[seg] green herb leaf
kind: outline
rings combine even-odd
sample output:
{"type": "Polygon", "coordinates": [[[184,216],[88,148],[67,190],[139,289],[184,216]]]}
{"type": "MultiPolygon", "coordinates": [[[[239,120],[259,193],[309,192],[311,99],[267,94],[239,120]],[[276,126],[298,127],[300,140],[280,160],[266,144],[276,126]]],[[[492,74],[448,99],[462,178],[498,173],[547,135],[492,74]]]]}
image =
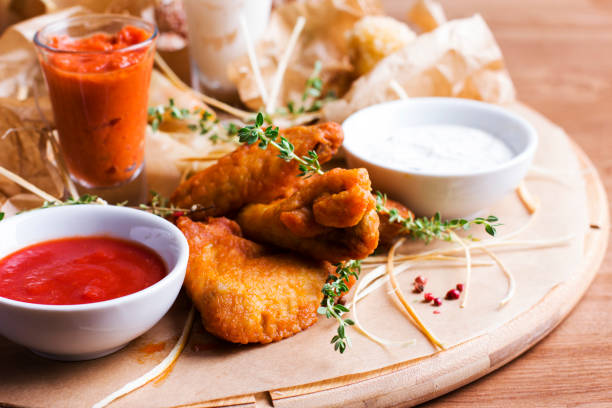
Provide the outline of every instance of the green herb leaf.
{"type": "Polygon", "coordinates": [[[160,121],[156,118],[152,120],[151,125],[153,131],[156,133],[159,127],[160,121]]]}
{"type": "Polygon", "coordinates": [[[300,171],[299,176],[304,176],[309,177],[314,174],[323,174],[316,151],[309,151],[306,155],[299,157],[295,154],[294,147],[289,140],[283,137],[279,137],[279,128],[274,126],[269,126],[263,129],[264,117],[260,111],[255,118],[255,124],[245,126],[238,130],[239,142],[251,145],[257,142],[260,149],[266,149],[268,145],[272,145],[280,151],[278,157],[288,162],[295,160],[299,163],[298,167],[300,171]]]}
{"type": "Polygon", "coordinates": [[[167,105],[161,105],[154,107],[149,107],[147,111],[148,115],[148,122],[151,126],[154,132],[158,131],[161,124],[167,119],[166,114],[167,113],[175,120],[197,122],[197,126],[195,123],[188,123],[187,125],[188,129],[195,132],[196,131],[203,135],[207,133],[211,130],[212,125],[218,123],[219,120],[211,121],[211,117],[215,116],[211,113],[198,107],[194,108],[191,112],[188,108],[179,108],[175,103],[174,99],[170,98],[167,105]]]}
{"type": "Polygon", "coordinates": [[[330,91],[324,96],[322,96],[323,81],[320,77],[322,66],[321,61],[316,61],[312,73],[306,81],[304,91],[302,92],[301,105],[298,107],[294,101],[290,101],[287,103],[286,110],[289,114],[295,115],[307,112],[316,112],[321,110],[324,104],[336,98],[335,92],[330,91]]]}
{"type": "Polygon", "coordinates": [[[226,127],[227,134],[231,137],[237,135],[238,133],[239,128],[233,123],[229,123],[226,127]]]}
{"type": "Polygon", "coordinates": [[[337,302],[344,294],[348,292],[348,284],[352,275],[358,280],[361,269],[361,261],[351,260],[344,263],[335,264],[336,268],[335,273],[328,276],[327,281],[322,290],[324,297],[317,311],[318,314],[324,315],[328,318],[333,318],[337,320],[339,325],[337,330],[337,334],[331,340],[335,350],[343,353],[350,344],[350,339],[347,335],[346,330],[346,326],[354,325],[354,321],[342,318],[343,314],[350,311],[347,307],[337,302]]]}
{"type": "Polygon", "coordinates": [[[255,122],[255,127],[260,128],[263,124],[264,120],[263,118],[263,114],[260,112],[259,112],[256,117],[255,122]]]}
{"type": "Polygon", "coordinates": [[[427,243],[435,239],[450,241],[452,240],[451,231],[457,229],[468,230],[473,224],[484,225],[485,231],[490,235],[495,236],[496,231],[495,227],[500,225],[497,217],[491,215],[485,219],[480,217],[472,220],[460,219],[455,219],[443,221],[441,216],[438,212],[431,218],[424,217],[420,218],[403,218],[395,208],[386,208],[386,202],[387,198],[385,194],[378,192],[376,194],[376,209],[378,213],[389,215],[389,221],[401,224],[403,231],[408,233],[415,239],[422,240],[427,243]]]}

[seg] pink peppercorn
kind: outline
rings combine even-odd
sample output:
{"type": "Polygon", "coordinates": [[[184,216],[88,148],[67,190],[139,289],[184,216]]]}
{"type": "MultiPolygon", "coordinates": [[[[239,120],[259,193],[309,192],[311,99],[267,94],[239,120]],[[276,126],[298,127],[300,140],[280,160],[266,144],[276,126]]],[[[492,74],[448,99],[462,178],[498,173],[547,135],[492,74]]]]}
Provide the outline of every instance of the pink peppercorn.
{"type": "Polygon", "coordinates": [[[462,292],[464,288],[464,285],[462,283],[458,283],[456,286],[456,289],[460,292],[462,292]]]}
{"type": "Polygon", "coordinates": [[[423,285],[423,286],[427,284],[427,278],[421,275],[418,275],[414,280],[415,283],[418,284],[423,285]]]}
{"type": "Polygon", "coordinates": [[[442,304],[442,299],[438,297],[433,300],[433,306],[441,306],[442,304]]]}
{"type": "Polygon", "coordinates": [[[179,217],[183,216],[184,214],[184,212],[182,211],[175,211],[173,214],[173,216],[178,218],[179,217]]]}
{"type": "Polygon", "coordinates": [[[424,299],[426,302],[430,302],[434,300],[434,298],[433,294],[429,292],[424,294],[424,299]]]}
{"type": "Polygon", "coordinates": [[[416,282],[414,283],[413,292],[416,293],[420,293],[424,291],[424,285],[416,282]]]}
{"type": "Polygon", "coordinates": [[[452,289],[448,291],[446,295],[446,299],[453,300],[455,300],[459,298],[460,296],[460,291],[456,289],[452,289]]]}

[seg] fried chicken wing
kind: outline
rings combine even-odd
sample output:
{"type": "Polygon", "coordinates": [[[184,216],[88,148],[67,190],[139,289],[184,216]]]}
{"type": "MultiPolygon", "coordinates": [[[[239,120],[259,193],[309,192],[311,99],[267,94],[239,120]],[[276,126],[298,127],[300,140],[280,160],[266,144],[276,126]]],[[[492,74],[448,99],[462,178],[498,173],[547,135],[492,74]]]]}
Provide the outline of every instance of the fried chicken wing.
{"type": "MultiPolygon", "coordinates": [[[[402,232],[402,225],[396,222],[390,222],[390,215],[383,213],[379,213],[380,224],[379,229],[379,248],[389,248],[397,239],[406,234],[402,232]]],[[[399,215],[405,218],[413,217],[414,215],[410,210],[398,202],[387,198],[386,200],[385,207],[389,209],[395,209],[398,211],[399,215]]]]}
{"type": "MultiPolygon", "coordinates": [[[[209,210],[197,213],[200,217],[227,215],[238,210],[246,204],[253,203],[269,202],[280,197],[286,197],[294,191],[299,180],[297,176],[300,172],[297,161],[288,162],[279,158],[276,150],[272,148],[262,149],[254,144],[241,146],[233,152],[223,157],[215,164],[199,172],[180,185],[171,197],[171,202],[178,207],[189,208],[196,203],[209,210]]],[[[312,126],[298,126],[282,130],[280,134],[288,139],[294,146],[296,155],[301,156],[312,150],[316,151],[320,164],[329,161],[343,142],[343,134],[341,126],[336,123],[330,122],[312,126]]]]}
{"type": "Polygon", "coordinates": [[[188,240],[190,251],[189,261],[184,284],[188,294],[199,311],[205,328],[214,335],[234,343],[269,343],[291,336],[307,328],[316,322],[318,308],[323,296],[321,290],[328,276],[334,269],[329,263],[308,259],[292,254],[280,253],[243,238],[239,226],[228,218],[210,218],[207,223],[194,222],[188,218],[182,216],[176,223],[188,240]]]}
{"type": "Polygon", "coordinates": [[[375,200],[370,191],[370,181],[366,169],[354,169],[350,170],[337,168],[324,174],[311,177],[298,191],[288,198],[280,199],[268,204],[252,204],[245,207],[239,212],[237,220],[247,238],[293,250],[316,259],[338,262],[353,259],[361,259],[371,254],[377,246],[379,233],[379,220],[375,208],[375,200]]]}

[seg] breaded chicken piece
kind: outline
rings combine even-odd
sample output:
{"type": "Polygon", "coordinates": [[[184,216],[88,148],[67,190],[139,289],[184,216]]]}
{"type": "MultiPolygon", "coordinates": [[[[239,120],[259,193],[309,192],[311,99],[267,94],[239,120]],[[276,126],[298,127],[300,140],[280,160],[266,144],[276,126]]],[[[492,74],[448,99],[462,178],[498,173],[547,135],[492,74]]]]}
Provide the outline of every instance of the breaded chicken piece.
{"type": "Polygon", "coordinates": [[[293,250],[313,258],[333,262],[345,261],[351,259],[363,259],[372,253],[378,244],[379,220],[375,208],[375,200],[370,191],[370,181],[366,169],[344,169],[336,168],[322,175],[313,176],[292,196],[266,204],[252,204],[245,207],[239,212],[237,220],[247,238],[293,250]]]}
{"type": "MultiPolygon", "coordinates": [[[[379,213],[380,224],[379,229],[379,248],[388,248],[400,237],[408,235],[408,233],[402,231],[403,226],[399,223],[389,221],[390,215],[383,213],[379,213]]],[[[398,211],[399,215],[405,218],[414,217],[414,214],[407,208],[398,202],[387,198],[386,200],[385,207],[390,210],[395,209],[398,211]]]]}
{"type": "Polygon", "coordinates": [[[233,343],[269,343],[291,336],[307,328],[316,322],[318,308],[323,296],[321,290],[328,276],[335,269],[328,263],[304,258],[296,255],[278,252],[243,238],[238,224],[226,218],[210,218],[207,223],[194,222],[184,216],[177,220],[177,225],[185,235],[189,244],[190,254],[184,285],[189,296],[200,313],[204,327],[214,335],[233,343]]]}
{"type": "MultiPolygon", "coordinates": [[[[285,197],[293,193],[299,180],[297,176],[300,172],[297,161],[288,162],[278,157],[278,151],[271,147],[262,150],[256,143],[252,145],[244,145],[222,158],[215,164],[199,172],[180,185],[171,197],[171,203],[180,208],[190,208],[194,203],[210,209],[197,213],[201,217],[227,215],[235,212],[246,204],[253,203],[269,202],[280,197],[285,197]]],[[[296,155],[301,156],[312,150],[316,151],[320,164],[329,161],[335,154],[343,141],[342,127],[336,123],[330,122],[312,126],[298,126],[280,130],[280,135],[286,137],[294,146],[296,155]]]]}

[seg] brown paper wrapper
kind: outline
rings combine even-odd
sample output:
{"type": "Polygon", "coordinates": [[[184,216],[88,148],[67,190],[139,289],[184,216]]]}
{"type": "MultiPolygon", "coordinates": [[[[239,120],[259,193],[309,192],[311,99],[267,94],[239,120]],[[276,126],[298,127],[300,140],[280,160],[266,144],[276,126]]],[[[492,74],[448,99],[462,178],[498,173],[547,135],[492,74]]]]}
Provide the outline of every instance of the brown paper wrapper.
{"type": "MultiPolygon", "coordinates": [[[[57,170],[47,158],[47,138],[44,132],[40,131],[40,124],[35,121],[20,118],[16,112],[5,104],[4,106],[0,105],[0,165],[10,171],[19,175],[45,191],[56,197],[60,197],[63,193],[63,184],[57,170]]],[[[25,209],[39,207],[42,203],[41,199],[28,193],[23,188],[0,176],[0,211],[5,212],[7,217],[25,209]]],[[[25,111],[24,117],[31,112],[25,111]]],[[[21,105],[15,102],[17,108],[21,105]]]]}
{"type": "MultiPolygon", "coordinates": [[[[284,106],[290,101],[300,101],[306,81],[310,76],[317,60],[322,63],[321,79],[323,80],[325,92],[332,90],[339,95],[345,92],[353,78],[353,68],[349,59],[347,33],[360,18],[367,15],[383,13],[378,0],[301,0],[288,3],[273,11],[265,36],[257,45],[257,57],[265,87],[269,92],[272,87],[278,64],[286,49],[289,38],[299,16],[306,17],[306,25],[292,54],[284,79],[282,88],[276,106],[284,106]]],[[[236,84],[242,102],[253,111],[262,108],[262,98],[254,79],[253,72],[248,58],[244,56],[231,64],[228,71],[230,80],[236,84]]]]}
{"type": "Polygon", "coordinates": [[[13,98],[22,101],[35,94],[47,94],[38,65],[36,54],[32,41],[37,30],[54,21],[84,13],[87,11],[80,7],[74,7],[52,15],[45,15],[19,23],[5,31],[0,38],[0,98],[13,98]]]}
{"type": "Polygon", "coordinates": [[[443,8],[439,3],[433,0],[417,0],[409,11],[408,16],[409,21],[419,27],[422,32],[428,32],[434,30],[447,21],[443,8]]]}
{"type": "Polygon", "coordinates": [[[470,98],[495,103],[505,103],[513,100],[515,95],[512,82],[504,66],[502,54],[491,32],[481,16],[476,15],[470,18],[450,21],[431,32],[422,35],[399,51],[387,57],[378,63],[372,71],[356,80],[343,98],[328,104],[324,107],[323,114],[326,119],[341,122],[354,112],[370,105],[400,98],[390,85],[393,79],[409,97],[437,96],[470,98]]]}
{"type": "MultiPolygon", "coordinates": [[[[153,190],[166,197],[170,196],[178,185],[185,172],[200,170],[214,163],[214,161],[206,160],[201,161],[185,160],[227,153],[235,149],[236,144],[222,142],[214,143],[207,137],[193,132],[176,130],[171,132],[160,130],[154,133],[148,127],[146,139],[146,172],[149,189],[153,190]]],[[[191,94],[179,91],[160,72],[154,71],[152,78],[149,100],[150,106],[167,105],[170,98],[174,99],[177,106],[184,107],[192,110],[197,107],[204,109],[211,110],[191,94]]]]}

